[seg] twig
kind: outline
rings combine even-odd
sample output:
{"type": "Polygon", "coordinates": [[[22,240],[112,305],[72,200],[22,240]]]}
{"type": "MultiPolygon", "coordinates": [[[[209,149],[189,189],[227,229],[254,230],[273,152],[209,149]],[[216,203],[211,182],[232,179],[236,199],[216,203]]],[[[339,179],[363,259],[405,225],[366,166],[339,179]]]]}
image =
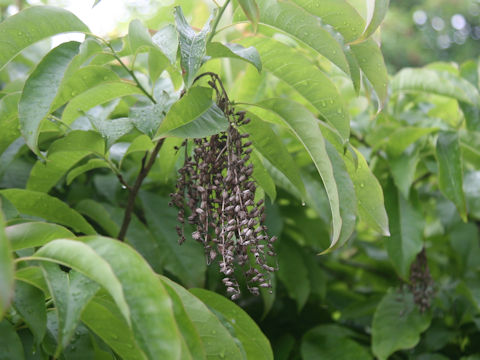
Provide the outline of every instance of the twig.
{"type": "Polygon", "coordinates": [[[124,240],[127,230],[131,220],[131,216],[133,211],[136,197],[144,180],[148,174],[151,169],[162,146],[165,139],[163,138],[156,143],[155,147],[152,151],[148,159],[148,151],[142,159],[141,168],[134,185],[130,190],[127,204],[121,228],[119,233],[117,237],[120,242],[124,240]]]}
{"type": "Polygon", "coordinates": [[[226,8],[230,2],[230,0],[226,0],[225,4],[220,8],[218,16],[216,17],[210,34],[207,40],[207,43],[210,43],[216,32],[216,29],[223,14],[226,8]]]}

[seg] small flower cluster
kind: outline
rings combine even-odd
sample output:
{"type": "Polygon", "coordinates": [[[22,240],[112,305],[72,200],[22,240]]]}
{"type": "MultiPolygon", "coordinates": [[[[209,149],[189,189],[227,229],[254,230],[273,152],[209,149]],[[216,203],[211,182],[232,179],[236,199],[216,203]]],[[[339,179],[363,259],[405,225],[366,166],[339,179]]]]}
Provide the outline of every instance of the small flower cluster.
{"type": "MultiPolygon", "coordinates": [[[[192,156],[188,156],[187,141],[183,143],[186,155],[184,165],[179,171],[180,175],[176,185],[176,192],[171,195],[171,204],[179,208],[178,219],[182,225],[186,220],[196,228],[191,237],[203,244],[208,264],[218,258],[220,270],[224,275],[223,282],[232,300],[238,299],[240,292],[239,284],[235,277],[235,267],[239,265],[243,270],[249,291],[258,296],[260,287],[271,288],[269,274],[277,269],[267,264],[267,257],[275,256],[273,244],[277,238],[267,236],[267,227],[263,225],[265,218],[265,207],[262,200],[255,202],[256,185],[252,178],[253,166],[249,161],[252,150],[248,134],[239,132],[238,127],[250,121],[243,112],[234,113],[231,109],[227,114],[230,120],[230,125],[227,131],[207,138],[193,139],[194,146],[192,156]],[[187,216],[185,205],[189,210],[187,216]]],[[[185,241],[183,225],[177,227],[180,244],[185,241]]]]}
{"type": "Polygon", "coordinates": [[[428,266],[425,248],[420,252],[417,256],[414,262],[412,263],[410,273],[410,281],[409,288],[414,297],[414,302],[422,313],[429,309],[431,304],[431,301],[434,295],[433,281],[428,266]]]}

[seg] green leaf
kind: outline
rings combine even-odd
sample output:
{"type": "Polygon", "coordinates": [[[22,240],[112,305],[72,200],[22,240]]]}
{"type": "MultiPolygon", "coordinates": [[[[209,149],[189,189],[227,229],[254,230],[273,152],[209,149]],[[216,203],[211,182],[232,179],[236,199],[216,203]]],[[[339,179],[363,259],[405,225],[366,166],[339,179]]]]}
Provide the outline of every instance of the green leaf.
{"type": "Polygon", "coordinates": [[[36,6],[29,7],[18,13],[8,18],[0,24],[0,42],[2,49],[0,57],[0,70],[21,51],[31,45],[38,41],[57,34],[68,32],[89,32],[88,27],[69,11],[63,9],[47,6],[36,6]]]}
{"type": "Polygon", "coordinates": [[[91,159],[86,163],[82,165],[76,167],[70,171],[68,173],[66,177],[66,184],[69,185],[73,182],[74,179],[84,173],[94,169],[101,168],[109,168],[110,166],[104,159],[100,159],[94,158],[96,159],[91,159]]]}
{"type": "Polygon", "coordinates": [[[346,328],[343,328],[337,325],[321,325],[311,329],[303,335],[301,346],[301,350],[302,358],[307,359],[342,360],[356,359],[361,360],[368,360],[373,358],[367,349],[350,338],[353,332],[346,328]]]}
{"type": "Polygon", "coordinates": [[[42,246],[51,241],[60,238],[75,238],[75,235],[66,228],[59,225],[43,222],[27,222],[8,226],[6,229],[6,234],[11,244],[12,250],[15,251],[23,249],[38,247],[42,246]]]}
{"type": "Polygon", "coordinates": [[[0,349],[3,349],[0,353],[0,360],[13,360],[11,359],[19,360],[23,360],[25,359],[23,347],[20,339],[17,333],[14,328],[7,319],[3,319],[0,323],[0,349]]]}
{"type": "Polygon", "coordinates": [[[106,140],[107,148],[110,148],[118,139],[132,131],[134,127],[132,123],[131,119],[127,118],[105,119],[93,116],[86,114],[92,124],[105,140],[106,140]]]}
{"type": "Polygon", "coordinates": [[[214,103],[204,113],[194,120],[180,127],[168,132],[168,136],[174,136],[184,138],[200,138],[224,132],[229,128],[229,121],[221,109],[214,103]]]}
{"type": "Polygon", "coordinates": [[[384,198],[382,189],[377,179],[370,169],[364,157],[358,150],[354,149],[357,159],[357,167],[353,158],[346,162],[347,169],[353,182],[357,198],[358,213],[359,217],[375,230],[386,236],[390,236],[388,221],[388,217],[384,205],[384,198]]]}
{"type": "Polygon", "coordinates": [[[301,250],[297,244],[291,240],[283,237],[278,243],[276,247],[276,251],[278,255],[279,266],[278,277],[284,284],[290,297],[297,302],[297,310],[300,312],[307,300],[310,293],[310,283],[308,277],[308,271],[303,258],[301,250]]]}
{"type": "Polygon", "coordinates": [[[393,158],[389,159],[389,164],[391,171],[392,176],[396,186],[405,199],[409,197],[410,188],[414,180],[418,162],[420,161],[419,154],[419,149],[415,148],[412,152],[402,154],[398,157],[393,158]]]}
{"type": "Polygon", "coordinates": [[[158,103],[160,104],[148,105],[150,106],[131,108],[130,110],[129,117],[134,125],[138,130],[152,138],[157,131],[160,124],[164,118],[167,108],[165,103],[158,103]]]}
{"type": "Polygon", "coordinates": [[[28,146],[38,155],[40,154],[38,148],[38,139],[40,127],[43,119],[49,114],[51,105],[55,98],[65,73],[73,58],[78,52],[79,46],[79,42],[68,42],[60,45],[49,52],[38,65],[26,81],[19,103],[19,117],[20,129],[28,146]]]}
{"type": "Polygon", "coordinates": [[[399,92],[403,91],[412,92],[410,91],[422,92],[450,97],[472,105],[478,105],[480,101],[478,90],[470,83],[466,80],[450,72],[425,68],[416,69],[410,68],[405,68],[395,75],[391,82],[391,87],[393,92],[399,92]]]}
{"type": "Polygon", "coordinates": [[[114,303],[101,298],[95,297],[86,306],[81,315],[81,319],[84,324],[98,336],[109,346],[125,360],[146,360],[147,358],[135,341],[134,334],[123,317],[116,307],[114,303]]]}
{"type": "Polygon", "coordinates": [[[220,58],[225,57],[237,59],[249,62],[256,67],[259,72],[262,70],[262,64],[259,53],[255,47],[251,46],[246,48],[238,44],[230,43],[223,44],[218,42],[212,42],[207,45],[206,53],[209,57],[214,58],[220,58]]]}
{"type": "Polygon", "coordinates": [[[264,38],[249,38],[241,41],[242,44],[255,47],[259,52],[263,62],[264,68],[271,72],[277,77],[284,81],[296,90],[319,111],[319,113],[339,131],[345,141],[348,139],[350,131],[350,121],[348,111],[336,86],[318,67],[314,65],[298,51],[290,47],[272,39],[264,38]]]}
{"type": "Polygon", "coordinates": [[[185,234],[187,241],[180,246],[178,243],[178,236],[175,229],[177,222],[177,211],[168,206],[168,200],[152,193],[141,192],[140,197],[147,222],[149,228],[158,240],[158,244],[165,254],[165,261],[164,268],[177,277],[188,287],[197,286],[203,286],[206,270],[204,251],[201,245],[192,239],[187,226],[185,229],[185,234]]]}
{"type": "Polygon", "coordinates": [[[39,266],[30,266],[26,267],[23,267],[15,272],[15,279],[22,281],[36,287],[44,293],[45,297],[49,297],[50,293],[42,271],[39,266]]]}
{"type": "Polygon", "coordinates": [[[244,310],[231,301],[222,296],[210,291],[202,289],[192,289],[189,291],[203,302],[225,323],[229,324],[230,331],[242,344],[247,359],[273,359],[273,353],[269,341],[261,331],[256,323],[249,316],[244,310]]]}
{"type": "Polygon", "coordinates": [[[190,26],[184,16],[181,8],[177,6],[174,13],[175,17],[176,27],[179,34],[179,40],[181,59],[181,66],[185,73],[185,85],[188,89],[192,84],[194,79],[203,62],[206,52],[207,37],[211,30],[210,25],[213,20],[213,15],[211,15],[207,22],[200,32],[196,33],[190,26]]]}
{"type": "Polygon", "coordinates": [[[144,152],[149,151],[154,147],[154,143],[152,141],[148,136],[144,135],[140,135],[135,138],[130,145],[127,150],[124,156],[124,158],[128,155],[137,152],[144,152]]]}
{"type": "Polygon", "coordinates": [[[77,232],[82,232],[86,234],[95,234],[95,230],[90,225],[82,216],[59,199],[50,196],[45,193],[21,189],[5,189],[0,191],[0,194],[6,197],[17,209],[20,213],[40,217],[46,220],[70,227],[77,232]]]}
{"type": "Polygon", "coordinates": [[[372,331],[372,349],[374,354],[381,360],[385,360],[393,353],[398,350],[412,348],[417,345],[420,339],[420,334],[428,328],[430,324],[430,316],[427,314],[420,314],[413,301],[413,295],[410,293],[402,293],[390,290],[383,298],[376,310],[373,318],[372,331]],[[396,336],[390,336],[393,332],[396,336]]]}
{"type": "Polygon", "coordinates": [[[135,54],[140,50],[144,49],[146,47],[152,47],[153,45],[152,39],[147,29],[139,19],[135,19],[130,22],[128,30],[128,38],[132,53],[135,54]]]}
{"type": "Polygon", "coordinates": [[[82,311],[100,287],[97,283],[91,280],[80,273],[72,270],[69,273],[63,272],[57,264],[48,263],[41,264],[52,297],[54,301],[58,319],[58,325],[59,331],[57,337],[58,344],[56,354],[60,354],[61,350],[66,348],[74,334],[75,330],[79,324],[82,311]]]}
{"type": "Polygon", "coordinates": [[[109,212],[99,203],[91,199],[86,198],[79,201],[75,208],[78,211],[89,218],[105,230],[108,235],[114,238],[118,235],[120,228],[111,218],[109,212]]]}
{"type": "MultiPolygon", "coordinates": [[[[399,156],[412,144],[424,136],[438,130],[437,128],[426,128],[406,126],[401,127],[396,129],[387,136],[385,140],[386,142],[386,148],[389,156],[395,157],[399,156]]],[[[376,148],[377,144],[373,147],[376,148]]]]}
{"type": "Polygon", "coordinates": [[[334,176],[332,165],[327,153],[323,136],[319,128],[317,119],[305,108],[299,104],[287,99],[270,99],[260,103],[259,105],[270,110],[280,117],[288,126],[305,148],[313,161],[322,179],[329,199],[332,215],[332,221],[333,225],[331,246],[335,245],[339,238],[342,225],[342,220],[340,215],[340,211],[338,190],[334,176]]]}
{"type": "Polygon", "coordinates": [[[103,139],[98,133],[91,131],[83,131],[77,130],[69,133],[63,138],[56,141],[49,147],[46,162],[38,160],[35,164],[32,169],[26,186],[28,190],[44,192],[49,192],[66,173],[77,163],[87,156],[93,153],[103,155],[105,146],[103,139]]]}
{"type": "Polygon", "coordinates": [[[407,280],[410,272],[410,267],[417,254],[422,250],[423,244],[423,238],[424,222],[421,212],[407,199],[403,197],[391,182],[385,190],[385,202],[388,215],[391,237],[384,237],[385,246],[389,257],[399,275],[407,280]]]}
{"type": "Polygon", "coordinates": [[[94,87],[103,82],[113,82],[121,80],[119,77],[114,71],[104,67],[100,66],[88,65],[77,70],[67,78],[64,78],[61,84],[57,94],[51,105],[50,111],[56,110],[63,105],[76,96],[94,87]]]}
{"type": "Polygon", "coordinates": [[[5,312],[8,308],[14,296],[14,273],[15,269],[13,259],[11,246],[9,238],[6,236],[3,211],[0,208],[0,319],[2,319],[5,312]]]}
{"type": "Polygon", "coordinates": [[[21,95],[19,91],[6,95],[0,99],[0,119],[2,119],[2,130],[0,134],[0,154],[2,154],[9,146],[12,142],[14,142],[21,134],[18,128],[19,125],[18,120],[18,103],[21,95]]]}
{"type": "Polygon", "coordinates": [[[304,0],[291,0],[293,2],[307,11],[311,14],[320,18],[322,22],[330,25],[343,36],[345,42],[351,42],[359,38],[362,34],[365,28],[365,22],[354,7],[344,0],[324,0],[320,1],[304,0]]]}
{"type": "Polygon", "coordinates": [[[199,118],[211,108],[213,104],[211,97],[212,95],[212,89],[201,87],[194,87],[187,92],[187,94],[174,104],[173,104],[159,128],[156,135],[157,139],[162,134],[166,134],[187,124],[199,118]]]}
{"type": "Polygon", "coordinates": [[[254,31],[255,32],[256,32],[258,25],[258,24],[260,17],[260,11],[258,6],[255,0],[237,0],[240,5],[244,13],[249,20],[252,24],[254,31]]]}
{"type": "Polygon", "coordinates": [[[131,95],[143,94],[139,88],[131,84],[119,81],[121,82],[111,82],[103,83],[91,88],[72,99],[65,108],[62,115],[62,122],[68,125],[72,123],[75,119],[84,114],[88,110],[96,106],[120,97],[131,95]]]}
{"type": "Polygon", "coordinates": [[[164,56],[168,59],[171,64],[175,64],[176,60],[179,41],[177,31],[174,25],[168,24],[153,35],[152,38],[153,43],[159,48],[164,56]]]}
{"type": "Polygon", "coordinates": [[[465,197],[463,190],[463,176],[462,161],[458,135],[456,132],[440,132],[437,140],[436,149],[436,153],[438,164],[439,187],[445,197],[454,203],[460,215],[465,222],[467,221],[467,211],[465,197]]]}
{"type": "MultiPolygon", "coordinates": [[[[107,261],[110,267],[121,282],[126,301],[130,310],[132,327],[137,342],[148,357],[154,359],[177,359],[180,353],[181,339],[173,314],[171,302],[166,291],[161,282],[143,258],[129,246],[117,240],[96,236],[84,238],[84,242],[107,261]]],[[[117,303],[117,298],[113,296],[117,303]]]]}
{"type": "Polygon", "coordinates": [[[184,346],[187,350],[182,349],[182,358],[187,356],[192,359],[206,359],[206,352],[199,334],[193,322],[188,315],[182,302],[179,296],[171,286],[164,282],[163,284],[169,295],[172,301],[172,304],[176,321],[183,339],[184,346]]]}
{"type": "MultiPolygon", "coordinates": [[[[325,141],[326,149],[332,165],[335,179],[338,189],[340,205],[340,213],[342,220],[342,227],[336,247],[341,247],[347,242],[355,229],[357,209],[357,199],[353,183],[347,171],[345,162],[335,148],[327,141],[325,141]]],[[[331,246],[328,250],[334,250],[331,246]]]]}
{"type": "Polygon", "coordinates": [[[215,359],[222,358],[236,360],[245,358],[242,354],[235,340],[230,334],[220,321],[208,308],[203,302],[179,285],[165,277],[161,276],[162,282],[171,287],[177,294],[183,303],[186,312],[196,327],[205,348],[207,359],[215,359]]]}
{"type": "Polygon", "coordinates": [[[13,304],[16,310],[21,316],[31,331],[35,338],[35,342],[37,345],[41,343],[45,335],[47,318],[46,316],[45,301],[45,296],[43,292],[37,288],[23,281],[15,281],[15,296],[13,304]]]}
{"type": "MultiPolygon", "coordinates": [[[[90,246],[83,242],[74,240],[58,239],[50,242],[41,248],[31,257],[27,258],[29,260],[40,260],[54,262],[70,267],[100,284],[110,293],[126,320],[130,323],[130,310],[125,298],[126,295],[121,283],[108,262],[90,246]]],[[[51,284],[49,284],[50,291],[52,291],[51,284]]],[[[94,236],[92,239],[98,238],[94,236]]],[[[55,281],[52,285],[56,285],[55,281]]],[[[84,238],[85,241],[89,238],[84,238]]]]}
{"type": "Polygon", "coordinates": [[[383,21],[385,17],[388,10],[389,4],[389,0],[368,0],[367,3],[367,9],[369,21],[368,25],[364,32],[363,37],[366,38],[370,37],[377,29],[383,21]]]}
{"type": "Polygon", "coordinates": [[[378,98],[380,108],[382,108],[386,101],[388,94],[388,89],[387,85],[388,81],[388,75],[383,56],[377,43],[372,39],[370,38],[360,43],[350,45],[350,48],[354,55],[360,68],[365,76],[371,84],[378,98]]]}
{"type": "Polygon", "coordinates": [[[260,10],[260,23],[282,30],[306,44],[328,59],[346,73],[349,74],[349,70],[348,63],[345,57],[341,42],[344,40],[332,33],[319,21],[317,17],[309,13],[303,9],[289,2],[278,2],[274,0],[256,0],[260,10]]]}
{"type": "Polygon", "coordinates": [[[253,173],[252,175],[256,182],[262,188],[272,201],[274,201],[276,197],[276,191],[275,184],[272,178],[265,167],[262,159],[260,154],[255,151],[250,154],[250,161],[254,167],[253,168],[253,173]]]}

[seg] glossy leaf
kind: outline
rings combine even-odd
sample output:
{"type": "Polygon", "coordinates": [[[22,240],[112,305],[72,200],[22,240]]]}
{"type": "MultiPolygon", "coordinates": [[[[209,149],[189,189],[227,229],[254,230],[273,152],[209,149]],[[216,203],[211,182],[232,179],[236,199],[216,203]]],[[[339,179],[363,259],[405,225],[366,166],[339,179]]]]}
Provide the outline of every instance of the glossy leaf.
{"type": "Polygon", "coordinates": [[[36,6],[30,7],[8,18],[0,24],[0,44],[2,44],[2,51],[0,57],[0,70],[21,51],[31,45],[38,41],[57,34],[68,32],[89,32],[88,27],[69,11],[63,9],[47,6],[36,6]]]}
{"type": "Polygon", "coordinates": [[[22,317],[34,336],[36,344],[40,344],[44,337],[46,330],[46,323],[45,296],[43,292],[37,288],[29,284],[22,281],[16,281],[15,286],[15,296],[13,305],[16,310],[22,317]]]}
{"type": "Polygon", "coordinates": [[[244,13],[249,20],[252,24],[254,31],[256,32],[260,16],[260,11],[258,6],[256,2],[256,0],[237,0],[240,5],[244,13]]]}
{"type": "Polygon", "coordinates": [[[168,136],[174,136],[184,138],[198,138],[205,137],[227,131],[229,125],[229,121],[221,109],[214,102],[207,110],[194,120],[178,128],[172,130],[168,132],[168,136]]]}
{"type": "Polygon", "coordinates": [[[83,217],[65,203],[58,199],[41,192],[19,189],[5,189],[0,191],[0,195],[4,196],[17,208],[20,213],[40,217],[46,220],[70,227],[74,230],[86,234],[95,234],[95,230],[90,225],[83,217]]]}
{"type": "Polygon", "coordinates": [[[292,157],[288,152],[285,146],[277,135],[272,129],[270,125],[263,121],[257,116],[249,112],[248,116],[251,120],[250,123],[240,127],[239,131],[251,134],[248,138],[252,141],[254,148],[260,153],[262,157],[266,158],[272,166],[276,167],[279,171],[283,173],[298,190],[303,195],[305,194],[305,190],[303,182],[299,175],[299,171],[292,157]]]}
{"type": "Polygon", "coordinates": [[[302,96],[314,106],[322,116],[336,128],[345,140],[348,140],[350,129],[350,121],[348,112],[341,96],[336,86],[319,68],[314,65],[298,51],[290,47],[272,39],[264,38],[247,38],[240,43],[250,46],[254,46],[260,53],[263,63],[264,68],[271,72],[277,77],[281,79],[298,91],[302,96]]]}
{"type": "Polygon", "coordinates": [[[368,25],[364,32],[363,37],[366,38],[370,36],[375,32],[382,22],[386,15],[388,8],[389,4],[389,0],[368,0],[367,5],[368,19],[369,17],[368,25]]]}
{"type": "Polygon", "coordinates": [[[145,354],[136,343],[134,334],[121,314],[116,307],[114,303],[100,298],[95,298],[87,304],[81,315],[81,319],[84,324],[98,336],[117,353],[121,355],[123,359],[130,360],[146,360],[147,358],[145,354]]]}
{"type": "Polygon", "coordinates": [[[245,359],[239,348],[236,341],[222,324],[218,318],[213,314],[203,302],[179,285],[165,277],[161,276],[161,280],[175,291],[183,303],[186,312],[197,329],[206,352],[207,359],[219,358],[232,359],[245,359]]]}
{"type": "Polygon", "coordinates": [[[384,198],[382,189],[377,179],[370,169],[364,157],[356,148],[354,151],[357,158],[357,164],[351,159],[345,163],[348,171],[353,182],[357,198],[358,213],[359,217],[375,230],[386,236],[390,236],[388,217],[384,205],[384,198]]]}
{"type": "Polygon", "coordinates": [[[28,190],[45,192],[49,192],[52,187],[77,163],[90,154],[95,153],[103,155],[105,145],[103,139],[98,133],[91,131],[72,131],[62,138],[54,142],[50,147],[47,156],[46,162],[41,161],[37,161],[31,170],[27,185],[28,190]]]}
{"type": "Polygon", "coordinates": [[[62,115],[62,121],[66,124],[70,124],[85,112],[94,107],[120,97],[131,95],[143,94],[138,87],[125,82],[107,82],[91,88],[72,99],[65,108],[62,115]]]}
{"type": "Polygon", "coordinates": [[[419,151],[416,147],[411,153],[407,153],[403,154],[398,157],[389,159],[389,163],[391,171],[392,176],[396,186],[405,199],[409,197],[410,188],[414,180],[418,162],[419,162],[419,151]]]}
{"type": "Polygon", "coordinates": [[[91,219],[103,229],[109,236],[114,237],[118,235],[120,228],[111,217],[108,211],[99,203],[91,199],[82,199],[75,207],[75,209],[85,216],[91,219]]]}
{"type": "Polygon", "coordinates": [[[393,264],[395,269],[402,278],[407,279],[410,272],[410,267],[417,254],[423,249],[423,236],[424,224],[422,214],[409,200],[404,198],[391,183],[385,190],[385,203],[388,214],[391,236],[384,239],[387,252],[390,259],[393,264]]]}
{"type": "Polygon", "coordinates": [[[409,293],[400,293],[390,290],[384,297],[378,306],[373,317],[372,334],[372,349],[374,354],[381,360],[385,360],[394,352],[401,349],[408,349],[413,347],[420,341],[420,334],[428,328],[430,324],[430,319],[428,314],[421,314],[415,306],[413,302],[413,295],[409,293]],[[390,335],[394,332],[395,336],[390,335]]]}
{"type": "Polygon", "coordinates": [[[305,0],[293,0],[291,1],[303,8],[313,15],[317,16],[325,23],[331,26],[343,36],[345,42],[351,42],[359,38],[363,33],[365,26],[365,22],[354,7],[347,1],[343,0],[323,0],[319,1],[305,0]]]}
{"type": "Polygon", "coordinates": [[[386,147],[388,154],[394,157],[398,156],[404,152],[409,146],[424,136],[433,132],[439,130],[435,128],[426,128],[405,126],[397,129],[392,132],[387,138],[387,145],[386,147]]]}
{"type": "Polygon", "coordinates": [[[187,92],[187,94],[174,104],[173,104],[159,128],[156,137],[157,137],[161,134],[166,134],[191,122],[198,118],[203,114],[211,107],[213,103],[211,99],[211,89],[200,87],[194,87],[187,92]]]}
{"type": "Polygon", "coordinates": [[[15,272],[15,279],[24,282],[33,286],[42,291],[45,295],[45,297],[49,297],[50,293],[42,271],[39,266],[26,266],[28,267],[23,267],[15,272]]]}
{"type": "Polygon", "coordinates": [[[99,168],[109,168],[109,164],[104,160],[95,158],[96,159],[91,159],[86,163],[82,165],[76,167],[69,171],[66,177],[66,184],[69,185],[72,183],[75,178],[91,170],[93,170],[99,168]]]}
{"type": "MultiPolygon", "coordinates": [[[[33,256],[28,258],[30,260],[40,260],[54,262],[70,267],[75,270],[102,285],[111,295],[125,318],[130,322],[130,310],[126,302],[123,288],[121,283],[108,262],[99,255],[94,249],[83,242],[74,240],[58,239],[47,244],[38,250],[33,256]]],[[[49,284],[50,291],[54,291],[51,288],[52,284],[49,284]]],[[[53,285],[56,285],[56,281],[53,281],[53,285]]]]}
{"type": "Polygon", "coordinates": [[[103,82],[113,82],[121,80],[119,77],[114,71],[102,66],[88,65],[77,70],[67,78],[64,78],[61,84],[57,94],[51,105],[50,111],[56,110],[63,105],[76,96],[98,85],[103,82]]]}
{"type": "Polygon", "coordinates": [[[161,51],[169,61],[172,65],[176,62],[177,52],[179,42],[177,30],[176,30],[174,25],[168,24],[155,33],[152,37],[153,42],[161,51]]]}
{"type": "Polygon", "coordinates": [[[25,359],[23,347],[21,342],[15,329],[7,319],[3,319],[0,323],[0,349],[3,349],[0,353],[0,360],[13,360],[11,359],[19,360],[23,360],[25,359]]]}
{"type": "Polygon", "coordinates": [[[323,181],[329,199],[332,215],[333,230],[332,235],[331,246],[335,245],[339,238],[342,225],[342,220],[340,214],[339,198],[337,185],[334,177],[332,165],[327,153],[323,136],[318,126],[318,122],[309,111],[299,104],[287,99],[273,99],[262,102],[260,105],[272,111],[284,121],[308,152],[316,167],[323,181]]]}
{"type": "Polygon", "coordinates": [[[176,321],[183,339],[182,357],[188,357],[192,359],[206,359],[206,352],[199,334],[193,322],[188,315],[183,304],[181,299],[174,289],[165,282],[163,284],[169,295],[172,301],[172,304],[176,321]]]}
{"type": "Polygon", "coordinates": [[[157,131],[160,124],[164,118],[167,110],[166,104],[160,103],[143,107],[133,108],[130,110],[129,117],[136,128],[143,133],[151,137],[153,137],[157,131]]]}
{"type": "Polygon", "coordinates": [[[79,46],[79,42],[68,42],[60,45],[47,54],[38,65],[26,81],[19,103],[19,117],[20,129],[24,137],[27,144],[35,153],[39,154],[38,147],[38,139],[40,127],[43,119],[48,115],[51,105],[54,100],[65,73],[74,56],[78,53],[79,46]]]}
{"type": "Polygon", "coordinates": [[[231,332],[242,344],[245,351],[246,358],[259,359],[273,359],[273,353],[269,341],[261,331],[258,326],[243,309],[231,301],[220,295],[204,289],[193,289],[189,291],[206,304],[211,309],[212,309],[219,319],[231,326],[231,332]]]}
{"type": "Polygon", "coordinates": [[[348,63],[343,52],[341,35],[339,38],[333,34],[319,21],[317,17],[297,6],[288,2],[278,2],[274,0],[256,0],[260,10],[260,23],[282,30],[306,44],[328,59],[346,73],[349,74],[349,70],[348,63]]]}
{"type": "Polygon", "coordinates": [[[303,335],[301,347],[301,354],[304,359],[346,360],[354,358],[361,360],[370,360],[372,357],[366,348],[350,338],[353,332],[346,328],[343,328],[337,325],[321,325],[311,329],[303,335]]]}
{"type": "Polygon", "coordinates": [[[96,129],[106,141],[107,148],[110,148],[118,139],[132,131],[134,127],[130,118],[119,118],[108,120],[88,115],[89,120],[96,129]]]}
{"type": "Polygon", "coordinates": [[[9,238],[6,235],[5,231],[4,216],[2,211],[0,208],[0,319],[2,319],[12,300],[14,295],[14,273],[15,269],[13,260],[12,251],[9,238]]]}
{"type": "Polygon", "coordinates": [[[259,73],[262,69],[262,64],[259,53],[255,47],[251,46],[246,48],[238,44],[230,43],[223,44],[218,42],[212,42],[207,45],[206,54],[212,58],[220,58],[225,57],[237,59],[246,61],[250,63],[258,69],[259,73]]]}
{"type": "Polygon", "coordinates": [[[354,55],[360,68],[365,76],[371,84],[379,100],[380,108],[382,108],[386,101],[388,93],[388,89],[387,85],[388,81],[388,75],[383,56],[377,43],[372,39],[370,38],[360,43],[350,45],[350,48],[354,55]]]}
{"type": "Polygon", "coordinates": [[[445,196],[447,198],[455,204],[460,215],[465,222],[467,221],[467,213],[465,197],[463,190],[463,173],[460,146],[459,145],[458,134],[454,132],[440,132],[437,140],[436,149],[436,153],[438,164],[439,188],[445,196]]]}
{"type": "Polygon", "coordinates": [[[252,152],[250,155],[250,161],[253,165],[253,177],[257,183],[265,192],[270,198],[273,202],[276,197],[276,191],[275,184],[271,176],[266,169],[263,161],[261,155],[256,152],[252,152]]]}
{"type": "Polygon", "coordinates": [[[61,238],[75,238],[74,234],[66,228],[56,224],[41,222],[27,222],[8,226],[6,229],[6,234],[10,242],[13,251],[29,248],[39,247],[44,245],[53,240],[61,238]]]}
{"type": "Polygon", "coordinates": [[[143,25],[141,21],[137,19],[130,22],[128,30],[128,37],[131,50],[133,54],[145,47],[149,47],[153,46],[152,38],[149,33],[147,28],[143,25]]]}
{"type": "Polygon", "coordinates": [[[20,92],[14,92],[6,95],[0,99],[0,119],[2,119],[2,131],[0,134],[0,154],[2,154],[9,146],[12,142],[14,142],[21,134],[18,128],[18,104],[21,94],[20,92]]]}
{"type": "MultiPolygon", "coordinates": [[[[97,236],[84,238],[84,242],[107,261],[122,285],[126,301],[130,310],[132,326],[136,340],[142,349],[149,358],[177,358],[180,353],[181,341],[174,318],[170,299],[162,284],[143,258],[129,246],[116,240],[97,236]],[[138,287],[139,282],[145,286],[138,287]]],[[[118,298],[114,298],[118,306],[118,298]]]]}
{"type": "Polygon", "coordinates": [[[176,276],[188,287],[197,286],[202,286],[204,282],[205,270],[206,267],[205,262],[204,251],[200,244],[192,239],[187,226],[185,230],[187,241],[180,246],[178,243],[178,236],[175,229],[177,222],[177,211],[173,208],[169,207],[167,199],[154,194],[143,192],[140,196],[148,225],[149,228],[158,240],[158,244],[161,248],[161,251],[165,253],[165,269],[176,276]]]}
{"type": "Polygon", "coordinates": [[[58,335],[58,345],[56,353],[59,354],[62,349],[65,349],[72,338],[75,330],[79,324],[82,311],[100,287],[97,283],[93,281],[76,271],[64,272],[58,265],[50,263],[43,263],[41,266],[45,274],[45,276],[50,292],[55,304],[55,307],[58,318],[58,324],[59,330],[58,335]]]}
{"type": "Polygon", "coordinates": [[[450,97],[472,105],[478,105],[480,101],[478,90],[470,83],[466,80],[446,71],[424,68],[419,69],[405,68],[395,75],[391,82],[392,92],[398,92],[402,91],[411,92],[423,92],[450,97]]]}
{"type": "Polygon", "coordinates": [[[206,49],[207,37],[211,30],[210,25],[213,19],[213,14],[207,21],[207,22],[200,32],[196,33],[190,26],[184,16],[180,7],[175,7],[175,17],[176,27],[179,34],[179,40],[181,59],[181,66],[185,73],[185,84],[188,89],[191,86],[195,77],[203,62],[203,60],[206,54],[206,49]]]}
{"type": "Polygon", "coordinates": [[[297,304],[297,310],[300,312],[307,300],[310,293],[310,285],[308,277],[308,271],[302,256],[301,250],[297,244],[290,239],[282,238],[278,243],[276,247],[276,252],[278,253],[279,269],[277,276],[286,287],[289,297],[295,300],[297,304]]]}

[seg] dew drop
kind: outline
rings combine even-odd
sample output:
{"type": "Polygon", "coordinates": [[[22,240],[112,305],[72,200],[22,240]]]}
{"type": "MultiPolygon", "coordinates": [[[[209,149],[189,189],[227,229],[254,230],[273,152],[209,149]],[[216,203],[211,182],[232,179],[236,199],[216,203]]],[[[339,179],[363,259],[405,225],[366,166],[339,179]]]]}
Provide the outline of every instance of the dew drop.
{"type": "Polygon", "coordinates": [[[129,349],[133,349],[133,345],[131,344],[127,344],[127,346],[129,349]]]}
{"type": "Polygon", "coordinates": [[[22,36],[24,34],[20,31],[18,31],[17,35],[20,36],[22,36]]]}
{"type": "Polygon", "coordinates": [[[112,335],[112,339],[117,340],[119,339],[118,335],[114,334],[112,335]]]}
{"type": "Polygon", "coordinates": [[[108,77],[106,76],[103,77],[104,80],[108,80],[108,77]]]}
{"type": "Polygon", "coordinates": [[[301,205],[303,206],[307,206],[306,205],[305,201],[302,201],[301,205]]]}
{"type": "Polygon", "coordinates": [[[123,189],[124,189],[128,188],[124,185],[121,185],[122,190],[123,189]]]}
{"type": "Polygon", "coordinates": [[[337,108],[337,113],[340,114],[342,114],[342,110],[339,108],[338,110],[337,108]]]}
{"type": "Polygon", "coordinates": [[[322,107],[326,107],[326,101],[322,101],[321,103],[322,107]]]}
{"type": "Polygon", "coordinates": [[[360,185],[361,188],[364,188],[365,186],[364,182],[363,184],[362,182],[360,185]]]}
{"type": "Polygon", "coordinates": [[[71,94],[72,97],[76,96],[78,94],[74,91],[72,91],[71,94]]]}
{"type": "Polygon", "coordinates": [[[334,49],[332,53],[334,54],[332,55],[334,55],[338,54],[337,53],[336,49],[335,51],[334,49]]]}
{"type": "Polygon", "coordinates": [[[212,334],[215,335],[216,333],[216,331],[214,330],[212,330],[212,334]]]}
{"type": "Polygon", "coordinates": [[[331,103],[329,104],[333,104],[334,102],[334,100],[332,98],[329,102],[331,103]]]}

